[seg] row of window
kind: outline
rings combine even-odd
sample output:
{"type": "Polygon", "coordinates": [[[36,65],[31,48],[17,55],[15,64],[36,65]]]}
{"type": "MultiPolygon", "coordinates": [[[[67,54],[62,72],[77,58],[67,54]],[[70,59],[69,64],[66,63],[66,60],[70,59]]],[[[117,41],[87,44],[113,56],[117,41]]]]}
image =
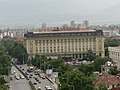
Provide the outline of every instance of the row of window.
{"type": "Polygon", "coordinates": [[[37,49],[36,47],[36,51],[35,49],[36,53],[48,53],[61,52],[79,52],[84,51],[82,52],[86,51],[90,50],[90,49],[94,51],[96,51],[96,48],[91,49],[93,48],[78,48],[80,49],[76,48],[73,48],[69,49],[71,48],[65,49],[60,48],[62,49],[37,49]]]}
{"type": "Polygon", "coordinates": [[[51,42],[52,43],[56,42],[54,43],[59,42],[75,42],[88,41],[96,41],[96,38],[83,38],[79,39],[62,39],[50,40],[35,40],[35,43],[46,43],[44,42],[49,43],[51,42]]]}

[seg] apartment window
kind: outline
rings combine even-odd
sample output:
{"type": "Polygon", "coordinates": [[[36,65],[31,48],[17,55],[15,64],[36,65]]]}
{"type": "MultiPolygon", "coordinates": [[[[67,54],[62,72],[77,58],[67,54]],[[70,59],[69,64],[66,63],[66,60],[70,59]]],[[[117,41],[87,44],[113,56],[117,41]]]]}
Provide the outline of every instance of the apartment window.
{"type": "Polygon", "coordinates": [[[70,39],[68,39],[68,42],[70,42],[70,39]]]}
{"type": "Polygon", "coordinates": [[[38,43],[37,39],[36,41],[35,39],[35,43],[38,43]]]}

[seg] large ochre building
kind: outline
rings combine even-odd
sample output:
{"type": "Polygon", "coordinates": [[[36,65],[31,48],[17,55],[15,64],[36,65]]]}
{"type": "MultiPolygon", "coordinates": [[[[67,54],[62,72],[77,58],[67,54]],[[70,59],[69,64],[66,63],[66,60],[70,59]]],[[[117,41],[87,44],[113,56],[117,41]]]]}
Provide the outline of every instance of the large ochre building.
{"type": "Polygon", "coordinates": [[[85,30],[77,29],[71,30],[73,29],[61,30],[57,29],[57,30],[46,31],[32,32],[27,32],[27,34],[25,34],[26,40],[26,48],[29,55],[42,54],[46,55],[54,59],[58,57],[59,56],[66,58],[84,58],[86,56],[86,52],[89,50],[91,50],[95,53],[94,54],[98,55],[102,57],[104,57],[104,38],[102,30],[91,30],[87,29],[85,30]]]}

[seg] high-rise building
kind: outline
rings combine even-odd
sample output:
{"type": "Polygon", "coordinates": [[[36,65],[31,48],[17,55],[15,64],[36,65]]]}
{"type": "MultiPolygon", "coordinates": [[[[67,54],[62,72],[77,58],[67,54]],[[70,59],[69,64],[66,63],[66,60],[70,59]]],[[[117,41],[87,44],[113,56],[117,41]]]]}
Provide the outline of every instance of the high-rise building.
{"type": "Polygon", "coordinates": [[[63,24],[63,28],[68,28],[68,25],[67,24],[63,24]]]}
{"type": "Polygon", "coordinates": [[[52,30],[52,28],[49,32],[48,30],[43,32],[27,32],[29,33],[25,34],[26,40],[26,48],[29,55],[41,54],[45,54],[45,55],[49,56],[54,59],[58,57],[59,56],[69,58],[84,58],[86,56],[86,52],[89,50],[92,50],[94,54],[98,55],[102,57],[104,57],[104,38],[102,30],[89,30],[87,29],[81,30],[77,28],[74,28],[69,30],[69,28],[66,29],[62,28],[64,29],[59,28],[59,30],[52,30]]]}
{"type": "Polygon", "coordinates": [[[46,23],[42,23],[41,28],[44,29],[46,28],[46,23]]]}
{"type": "Polygon", "coordinates": [[[75,21],[71,21],[70,23],[70,27],[75,28],[76,24],[75,25],[75,21]]]}
{"type": "Polygon", "coordinates": [[[83,26],[85,27],[89,27],[89,22],[90,21],[86,20],[84,21],[83,22],[83,26]]]}

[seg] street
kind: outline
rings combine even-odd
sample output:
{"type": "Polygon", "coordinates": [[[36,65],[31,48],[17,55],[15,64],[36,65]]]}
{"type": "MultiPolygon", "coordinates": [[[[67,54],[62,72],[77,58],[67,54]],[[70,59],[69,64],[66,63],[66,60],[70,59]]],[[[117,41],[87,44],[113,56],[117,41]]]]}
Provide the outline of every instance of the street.
{"type": "MultiPolygon", "coordinates": [[[[18,80],[13,76],[15,75],[10,75],[11,78],[12,76],[12,81],[11,79],[9,83],[10,87],[10,90],[31,90],[31,88],[28,82],[24,77],[24,79],[20,79],[18,80]]],[[[14,70],[18,75],[22,74],[16,69],[16,67],[12,65],[11,71],[13,74],[14,70]]]]}
{"type": "MultiPolygon", "coordinates": [[[[46,90],[45,87],[45,86],[49,86],[54,90],[56,90],[53,85],[49,80],[45,78],[45,79],[40,78],[39,76],[34,74],[34,72],[32,72],[27,75],[29,78],[30,74],[32,74],[32,78],[29,79],[31,80],[33,84],[36,83],[38,84],[35,85],[36,89],[39,87],[41,87],[42,90],[46,90]],[[37,78],[38,78],[41,83],[37,82],[35,79],[34,77],[33,79],[33,76],[37,78]]],[[[25,73],[27,71],[28,67],[27,65],[18,65],[17,66],[22,68],[20,69],[24,69],[23,72],[25,73]]]]}

